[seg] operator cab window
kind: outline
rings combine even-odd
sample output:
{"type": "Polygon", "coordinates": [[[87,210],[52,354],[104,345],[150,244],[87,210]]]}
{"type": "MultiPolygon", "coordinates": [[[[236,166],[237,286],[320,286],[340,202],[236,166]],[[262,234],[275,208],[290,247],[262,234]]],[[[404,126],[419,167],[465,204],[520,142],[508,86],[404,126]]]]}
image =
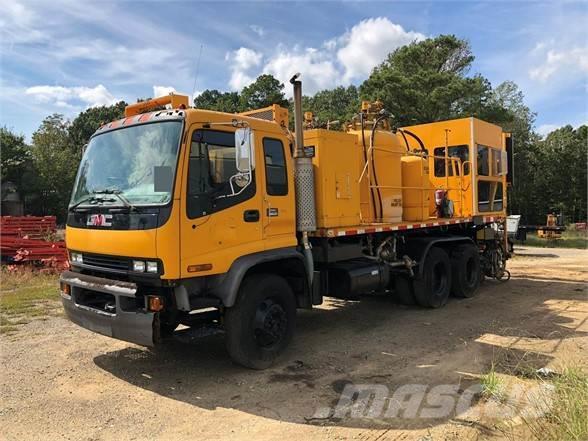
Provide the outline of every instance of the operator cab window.
{"type": "Polygon", "coordinates": [[[446,170],[445,163],[447,163],[448,176],[460,175],[459,163],[463,164],[463,172],[464,176],[470,174],[470,164],[464,162],[469,161],[469,146],[465,145],[460,145],[458,146],[449,146],[448,151],[449,160],[442,159],[445,155],[445,147],[439,147],[434,149],[434,171],[435,177],[446,177],[446,170]],[[451,160],[451,158],[458,158],[460,161],[451,160]],[[455,166],[455,174],[453,169],[455,166]]]}
{"type": "Polygon", "coordinates": [[[483,176],[489,176],[489,147],[481,145],[477,145],[477,163],[478,175],[483,176]]]}
{"type": "Polygon", "coordinates": [[[286,167],[283,145],[281,141],[274,139],[264,138],[263,141],[264,156],[265,162],[266,186],[267,194],[273,196],[282,196],[288,194],[288,187],[286,167]]]}
{"type": "Polygon", "coordinates": [[[228,132],[213,130],[197,130],[193,133],[191,142],[188,174],[187,209],[189,218],[201,217],[239,203],[255,195],[255,180],[253,171],[252,183],[245,188],[248,183],[242,179],[233,178],[238,174],[236,166],[235,132],[228,132]],[[244,188],[244,191],[236,195],[232,194],[244,188]]]}

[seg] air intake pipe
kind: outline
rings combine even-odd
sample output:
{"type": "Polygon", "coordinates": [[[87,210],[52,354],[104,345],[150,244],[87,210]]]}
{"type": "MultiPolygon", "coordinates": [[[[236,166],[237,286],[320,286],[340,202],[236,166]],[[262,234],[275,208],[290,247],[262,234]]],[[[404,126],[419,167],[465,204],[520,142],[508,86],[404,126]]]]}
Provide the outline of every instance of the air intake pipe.
{"type": "Polygon", "coordinates": [[[302,240],[303,250],[308,278],[309,288],[312,289],[312,285],[314,272],[314,263],[311,250],[311,245],[308,238],[308,232],[317,230],[316,221],[316,215],[314,181],[314,176],[312,158],[306,156],[304,147],[303,124],[302,99],[302,82],[297,78],[301,75],[297,73],[289,80],[293,87],[295,137],[294,160],[295,169],[294,172],[295,183],[297,231],[302,232],[302,240]]]}

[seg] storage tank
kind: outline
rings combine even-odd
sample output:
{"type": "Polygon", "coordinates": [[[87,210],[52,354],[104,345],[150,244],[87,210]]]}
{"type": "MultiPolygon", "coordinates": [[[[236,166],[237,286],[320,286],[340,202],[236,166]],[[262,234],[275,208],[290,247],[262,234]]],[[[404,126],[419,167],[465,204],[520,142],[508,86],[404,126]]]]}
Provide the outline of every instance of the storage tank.
{"type": "Polygon", "coordinates": [[[375,129],[372,140],[374,147],[372,154],[368,154],[372,132],[371,128],[365,128],[362,136],[362,129],[356,129],[347,131],[357,137],[359,147],[362,151],[360,164],[362,172],[365,166],[366,155],[369,162],[369,174],[365,172],[360,183],[360,202],[362,222],[383,222],[390,223],[401,222],[403,209],[402,196],[402,183],[401,156],[406,153],[406,148],[393,133],[387,130],[375,129]],[[370,184],[372,187],[373,197],[370,193],[370,184]]]}
{"type": "Polygon", "coordinates": [[[428,159],[418,156],[404,156],[401,158],[402,178],[402,182],[403,188],[402,192],[403,198],[403,219],[406,221],[426,221],[429,217],[430,192],[429,169],[428,159]]]}

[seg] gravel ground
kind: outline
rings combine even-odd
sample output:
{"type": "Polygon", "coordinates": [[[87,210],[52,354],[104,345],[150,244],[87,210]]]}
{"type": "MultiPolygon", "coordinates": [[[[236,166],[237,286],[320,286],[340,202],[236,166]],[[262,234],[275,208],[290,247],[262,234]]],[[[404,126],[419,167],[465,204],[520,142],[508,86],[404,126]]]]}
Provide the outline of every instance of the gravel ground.
{"type": "Polygon", "coordinates": [[[532,354],[536,366],[557,368],[570,363],[588,366],[587,250],[521,248],[508,264],[514,278],[505,283],[486,281],[476,298],[463,300],[452,299],[444,309],[428,310],[397,305],[384,296],[370,296],[359,302],[330,301],[319,309],[299,312],[296,339],[279,364],[265,371],[251,371],[232,364],[224,348],[222,335],[173,342],[168,347],[154,351],[91,333],[57,316],[23,325],[16,334],[1,336],[0,421],[1,438],[10,440],[49,439],[91,440],[196,439],[282,439],[295,436],[300,440],[323,439],[394,440],[483,439],[501,437],[483,418],[468,420],[454,414],[441,418],[355,418],[351,416],[315,418],[317,409],[333,406],[347,383],[384,385],[392,392],[404,384],[459,384],[462,389],[479,381],[475,377],[487,371],[499,352],[508,349],[509,354],[532,354]]]}

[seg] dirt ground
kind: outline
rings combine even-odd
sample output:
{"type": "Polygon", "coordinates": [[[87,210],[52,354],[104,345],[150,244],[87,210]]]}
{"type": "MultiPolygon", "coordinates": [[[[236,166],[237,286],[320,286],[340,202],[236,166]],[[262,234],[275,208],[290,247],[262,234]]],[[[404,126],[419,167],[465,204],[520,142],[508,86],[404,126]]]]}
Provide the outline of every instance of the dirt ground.
{"type": "Polygon", "coordinates": [[[391,391],[404,384],[460,384],[462,388],[476,382],[502,351],[533,356],[536,367],[560,368],[568,363],[588,367],[588,290],[588,250],[519,248],[517,256],[508,263],[513,279],[505,283],[486,281],[477,297],[463,300],[453,299],[439,311],[397,305],[384,296],[371,296],[358,302],[331,301],[319,309],[299,313],[295,341],[281,362],[266,371],[251,371],[232,364],[224,348],[222,335],[175,342],[167,348],[155,351],[96,335],[57,316],[23,325],[15,335],[1,335],[0,438],[12,440],[41,439],[97,440],[188,439],[290,439],[424,440],[499,439],[502,435],[482,420],[467,420],[453,414],[444,418],[387,419],[314,417],[316,410],[336,404],[346,383],[384,385],[391,391]]]}

